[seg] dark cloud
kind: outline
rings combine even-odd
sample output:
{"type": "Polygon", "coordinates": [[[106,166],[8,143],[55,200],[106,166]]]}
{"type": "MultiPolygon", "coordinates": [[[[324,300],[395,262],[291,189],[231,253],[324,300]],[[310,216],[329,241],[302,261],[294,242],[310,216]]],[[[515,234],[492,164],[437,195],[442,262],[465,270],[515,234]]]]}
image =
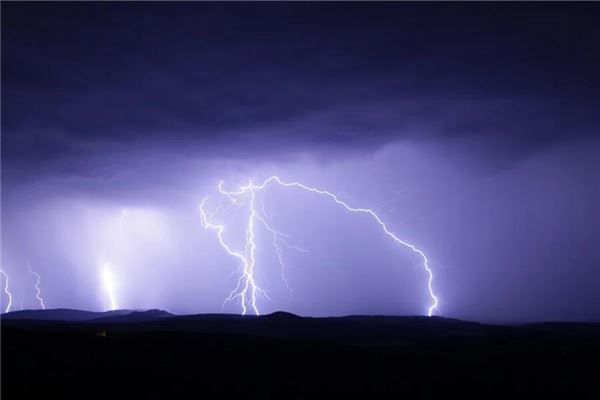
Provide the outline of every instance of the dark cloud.
{"type": "Polygon", "coordinates": [[[313,148],[318,145],[363,149],[404,138],[415,140],[443,140],[460,137],[484,137],[507,148],[507,157],[520,156],[550,144],[597,133],[600,58],[597,47],[600,31],[596,23],[600,8],[594,4],[536,6],[517,4],[260,4],[29,4],[3,3],[2,94],[3,157],[10,165],[26,156],[43,161],[71,155],[93,155],[107,145],[178,146],[187,149],[209,145],[226,154],[233,147],[252,146],[267,152],[313,148]]]}

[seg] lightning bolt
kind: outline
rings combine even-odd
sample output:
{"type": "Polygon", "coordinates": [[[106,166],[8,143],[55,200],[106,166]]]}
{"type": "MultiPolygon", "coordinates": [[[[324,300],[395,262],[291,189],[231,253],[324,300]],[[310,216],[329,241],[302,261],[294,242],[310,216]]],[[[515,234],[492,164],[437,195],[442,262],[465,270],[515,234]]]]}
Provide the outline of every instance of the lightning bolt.
{"type": "Polygon", "coordinates": [[[227,253],[240,261],[241,265],[241,272],[237,285],[226,299],[224,304],[235,299],[240,300],[243,315],[245,315],[250,307],[255,314],[259,315],[257,304],[257,294],[268,298],[267,294],[257,285],[254,273],[256,264],[255,253],[256,248],[255,237],[255,226],[257,219],[273,235],[275,248],[282,270],[282,278],[285,284],[289,287],[284,274],[285,265],[283,261],[280,244],[290,247],[285,240],[287,236],[271,227],[256,209],[256,192],[265,192],[268,185],[277,184],[286,188],[294,188],[317,194],[329,199],[350,213],[367,214],[380,227],[384,234],[396,243],[410,250],[418,256],[422,261],[421,265],[427,276],[427,287],[431,302],[427,310],[427,315],[432,316],[434,312],[438,311],[439,299],[435,293],[433,287],[434,276],[425,253],[413,244],[401,239],[393,233],[379,216],[372,209],[352,207],[333,193],[298,182],[286,182],[275,176],[271,176],[260,184],[249,183],[236,191],[228,191],[223,188],[223,182],[218,183],[217,188],[220,194],[229,198],[232,203],[239,203],[241,199],[249,197],[249,216],[246,231],[244,252],[237,251],[227,244],[223,236],[226,226],[212,223],[205,209],[208,196],[202,200],[199,207],[201,222],[205,229],[210,229],[216,231],[220,245],[227,253]]]}
{"type": "Polygon", "coordinates": [[[10,311],[12,304],[12,295],[10,291],[9,290],[9,278],[5,271],[2,269],[0,269],[0,274],[5,277],[4,293],[7,295],[8,299],[8,303],[6,307],[4,312],[6,313],[10,311]]]}
{"type": "Polygon", "coordinates": [[[117,310],[118,306],[114,292],[115,292],[114,277],[110,268],[110,264],[107,263],[103,265],[101,273],[102,275],[102,280],[109,299],[111,310],[117,310]]]}
{"type": "MultiPolygon", "coordinates": [[[[225,300],[223,306],[228,302],[238,299],[241,303],[243,316],[245,315],[250,307],[256,315],[260,314],[256,304],[257,302],[257,296],[261,295],[268,298],[266,292],[259,287],[254,279],[255,255],[256,248],[254,228],[257,214],[255,207],[255,202],[256,198],[254,190],[249,189],[250,197],[250,213],[247,228],[245,234],[245,243],[244,252],[233,250],[225,241],[223,234],[225,230],[225,226],[211,223],[205,210],[205,204],[208,199],[207,196],[203,199],[199,207],[202,224],[207,229],[215,230],[220,244],[227,253],[237,259],[241,262],[241,274],[236,286],[225,300]]],[[[235,202],[233,197],[232,202],[235,202]]]]}
{"type": "Polygon", "coordinates": [[[36,290],[36,298],[39,302],[43,310],[44,309],[45,311],[46,307],[43,299],[41,296],[41,290],[39,286],[41,281],[41,278],[39,274],[32,270],[30,265],[28,263],[28,269],[30,274],[34,275],[36,278],[36,282],[34,286],[36,290]]]}
{"type": "MultiPolygon", "coordinates": [[[[115,294],[116,290],[115,279],[114,275],[112,272],[112,267],[111,263],[107,262],[102,264],[100,268],[100,276],[110,304],[110,310],[114,310],[118,309],[118,305],[115,294]]],[[[123,208],[120,212],[118,221],[117,226],[118,230],[117,231],[119,235],[126,226],[130,213],[129,208],[123,208]]]]}
{"type": "Polygon", "coordinates": [[[257,216],[256,218],[262,223],[266,230],[272,234],[273,238],[273,246],[275,250],[278,260],[280,266],[281,274],[281,278],[285,285],[288,290],[292,293],[292,289],[286,277],[286,271],[288,268],[284,260],[282,246],[283,246],[289,249],[304,253],[308,253],[308,250],[291,244],[286,240],[290,238],[290,235],[284,233],[277,230],[273,228],[269,225],[264,217],[257,216]]]}

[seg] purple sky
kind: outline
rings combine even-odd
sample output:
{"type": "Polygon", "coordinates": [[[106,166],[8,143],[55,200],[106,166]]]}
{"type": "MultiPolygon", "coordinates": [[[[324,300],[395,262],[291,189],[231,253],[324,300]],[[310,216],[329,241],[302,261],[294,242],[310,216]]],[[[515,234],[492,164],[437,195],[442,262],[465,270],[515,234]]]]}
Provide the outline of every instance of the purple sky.
{"type": "MultiPolygon", "coordinates": [[[[266,4],[166,4],[2,3],[2,268],[9,274],[15,309],[38,307],[28,264],[41,276],[41,291],[48,306],[98,310],[110,307],[101,272],[104,262],[111,265],[118,305],[124,308],[162,308],[181,313],[220,312],[222,301],[235,286],[237,262],[220,248],[214,232],[203,229],[197,207],[205,195],[217,206],[219,180],[231,191],[253,179],[258,183],[273,174],[334,192],[353,207],[372,207],[397,235],[425,250],[435,275],[434,284],[442,315],[483,321],[600,320],[600,74],[600,4],[383,4],[266,4]]],[[[291,294],[283,283],[269,233],[257,228],[257,280],[272,298],[259,300],[261,312],[284,310],[306,315],[382,314],[424,314],[428,306],[427,279],[416,256],[389,240],[369,217],[349,214],[326,199],[299,190],[274,188],[268,190],[263,199],[270,223],[309,253],[284,249],[291,294]]],[[[241,249],[245,217],[243,209],[230,225],[228,240],[241,249]]],[[[215,223],[230,221],[233,213],[215,216],[215,223]]],[[[228,304],[224,312],[240,312],[240,305],[228,304]]]]}

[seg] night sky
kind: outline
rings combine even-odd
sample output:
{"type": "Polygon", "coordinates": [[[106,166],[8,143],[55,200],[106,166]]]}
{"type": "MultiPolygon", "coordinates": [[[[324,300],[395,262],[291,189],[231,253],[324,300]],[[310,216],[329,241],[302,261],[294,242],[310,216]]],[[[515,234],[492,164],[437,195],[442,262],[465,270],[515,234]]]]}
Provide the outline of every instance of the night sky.
{"type": "MultiPolygon", "coordinates": [[[[222,180],[226,189],[235,190],[249,181],[260,182],[272,175],[335,192],[352,206],[373,208],[395,234],[424,250],[430,260],[441,315],[483,321],[600,320],[600,3],[565,4],[431,3],[244,3],[2,3],[2,268],[10,277],[14,309],[39,307],[28,266],[39,273],[46,306],[100,310],[110,308],[100,270],[110,262],[119,308],[160,308],[180,313],[221,312],[221,303],[235,286],[238,263],[221,249],[214,232],[203,228],[197,208],[206,195],[215,209],[221,199],[215,186],[222,180]]],[[[257,280],[270,296],[259,300],[262,312],[284,310],[304,315],[389,314],[425,314],[428,305],[427,280],[417,257],[386,238],[371,218],[346,212],[327,199],[301,191],[273,187],[264,194],[265,213],[272,225],[309,253],[284,248],[290,290],[283,284],[269,232],[257,229],[257,280]]],[[[231,224],[231,243],[243,248],[244,209],[215,216],[215,222],[231,224]]],[[[225,304],[223,312],[240,313],[238,303],[225,304]]]]}

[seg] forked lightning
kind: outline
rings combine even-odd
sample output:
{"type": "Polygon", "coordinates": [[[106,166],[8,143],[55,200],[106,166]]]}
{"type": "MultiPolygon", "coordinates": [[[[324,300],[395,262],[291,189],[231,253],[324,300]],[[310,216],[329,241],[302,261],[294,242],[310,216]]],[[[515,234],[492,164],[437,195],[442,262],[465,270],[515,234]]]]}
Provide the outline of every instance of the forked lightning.
{"type": "Polygon", "coordinates": [[[228,191],[223,188],[223,182],[220,182],[217,188],[220,194],[226,197],[236,206],[248,205],[249,211],[245,233],[244,250],[240,251],[235,250],[224,238],[225,225],[213,223],[211,219],[218,213],[219,207],[213,214],[208,214],[206,210],[207,196],[202,200],[199,207],[201,222],[205,229],[210,229],[216,231],[219,244],[230,255],[241,262],[241,272],[236,286],[223,303],[239,299],[244,315],[250,310],[256,314],[260,314],[257,303],[259,295],[268,298],[266,292],[258,286],[255,276],[256,266],[256,248],[255,231],[258,220],[273,236],[273,243],[282,271],[282,278],[285,284],[289,287],[285,274],[286,266],[284,262],[280,245],[302,251],[306,250],[290,245],[286,240],[287,236],[271,227],[257,208],[257,193],[264,192],[269,185],[276,184],[286,188],[294,188],[317,194],[328,198],[349,212],[365,214],[373,219],[390,239],[418,255],[422,262],[422,267],[427,276],[427,286],[431,302],[427,309],[427,315],[431,316],[438,310],[439,300],[433,289],[434,276],[425,253],[418,247],[396,236],[372,209],[353,207],[339,198],[336,194],[297,182],[286,182],[275,176],[271,176],[261,184],[255,184],[251,181],[236,191],[228,191]]]}

